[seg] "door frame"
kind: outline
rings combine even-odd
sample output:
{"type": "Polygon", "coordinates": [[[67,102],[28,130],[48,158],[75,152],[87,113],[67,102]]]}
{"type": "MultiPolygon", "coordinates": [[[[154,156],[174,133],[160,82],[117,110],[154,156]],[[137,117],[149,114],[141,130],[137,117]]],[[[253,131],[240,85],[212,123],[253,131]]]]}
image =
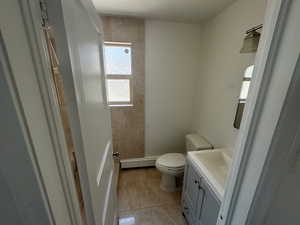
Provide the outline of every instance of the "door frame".
{"type": "MultiPolygon", "coordinates": [[[[40,1],[45,2],[45,0],[28,0],[24,1],[20,1],[20,7],[22,8],[23,16],[26,26],[28,38],[30,40],[34,59],[37,63],[36,67],[39,68],[41,76],[38,78],[40,91],[43,98],[44,108],[48,118],[49,130],[53,139],[56,144],[54,148],[54,152],[59,173],[64,191],[64,195],[69,212],[69,214],[74,224],[79,225],[83,224],[80,211],[80,207],[78,199],[74,180],[71,166],[67,152],[67,147],[58,104],[56,96],[55,88],[52,81],[52,77],[49,57],[43,31],[41,27],[41,18],[40,1]]],[[[86,165],[84,157],[83,149],[75,146],[74,150],[77,156],[78,166],[84,203],[86,220],[89,225],[96,225],[88,181],[86,165]]],[[[92,2],[89,0],[78,0],[88,15],[95,29],[99,34],[99,44],[100,42],[102,33],[101,20],[97,14],[92,2]]],[[[75,138],[80,138],[80,143],[82,143],[81,131],[75,138]]],[[[65,50],[68,51],[68,46],[65,46],[65,50]]],[[[105,92],[102,96],[106,96],[105,92]]]]}
{"type": "MultiPolygon", "coordinates": [[[[66,203],[71,223],[77,225],[82,225],[83,223],[81,216],[79,201],[77,195],[76,185],[74,179],[67,148],[64,131],[60,114],[60,110],[56,95],[56,91],[52,79],[51,65],[47,49],[47,44],[44,35],[43,29],[41,24],[42,20],[42,13],[40,7],[40,0],[30,0],[19,1],[19,6],[20,6],[30,48],[36,72],[35,76],[37,80],[41,98],[43,101],[44,110],[46,115],[49,132],[51,136],[53,144],[53,154],[57,163],[51,166],[56,166],[58,171],[61,183],[56,185],[61,185],[66,203]]],[[[45,158],[38,158],[39,163],[39,167],[44,167],[42,162],[48,159],[45,158]]],[[[55,203],[50,203],[50,208],[56,208],[55,203]]],[[[41,180],[48,179],[42,175],[41,180]]],[[[54,214],[55,222],[57,219],[54,214]]]]}
{"type": "MultiPolygon", "coordinates": [[[[284,109],[286,113],[295,110],[290,105],[288,109],[286,100],[291,94],[295,90],[292,84],[295,80],[298,62],[297,61],[297,47],[293,51],[288,45],[299,45],[296,40],[300,35],[296,33],[295,41],[291,37],[293,33],[290,27],[287,28],[287,23],[292,14],[291,5],[297,1],[291,0],[272,0],[268,2],[266,11],[263,31],[255,63],[255,67],[251,88],[244,111],[244,117],[235,147],[236,152],[231,170],[229,176],[225,194],[221,208],[219,213],[217,225],[227,225],[262,224],[268,209],[270,209],[275,187],[270,188],[270,184],[279,184],[283,171],[287,172],[286,168],[290,167],[297,152],[292,144],[295,139],[288,144],[286,149],[287,155],[282,162],[275,167],[273,163],[278,162],[278,155],[282,155],[276,145],[276,141],[280,138],[287,143],[286,132],[282,127],[279,122],[292,124],[298,121],[283,121],[285,115],[282,110],[284,109]],[[283,60],[284,64],[279,62],[283,54],[291,61],[288,62],[283,60]],[[281,70],[281,74],[278,74],[277,70],[281,70]],[[289,43],[285,39],[291,39],[289,43]]],[[[298,131],[294,130],[295,138],[298,131]]],[[[294,25],[298,21],[293,21],[294,25]]]]}
{"type": "MultiPolygon", "coordinates": [[[[52,80],[52,76],[50,62],[47,50],[47,44],[45,40],[42,25],[42,15],[40,7],[40,0],[27,0],[25,1],[18,1],[18,6],[22,12],[21,16],[24,22],[24,28],[26,31],[26,37],[29,45],[32,58],[36,72],[33,76],[37,79],[38,83],[39,92],[43,102],[43,108],[46,115],[49,132],[53,146],[51,153],[55,159],[55,164],[50,166],[56,167],[59,173],[60,183],[57,183],[63,190],[62,194],[65,200],[65,207],[67,208],[69,217],[72,225],[82,225],[83,223],[81,216],[79,203],[71,166],[69,159],[66,142],[59,109],[59,105],[57,101],[55,89],[52,80]]],[[[90,198],[89,188],[87,186],[83,186],[85,209],[88,213],[86,213],[86,219],[89,225],[95,225],[92,206],[90,198]]],[[[100,19],[97,19],[96,13],[90,12],[93,10],[91,1],[79,1],[89,15],[90,18],[98,33],[101,32],[100,19]]],[[[84,159],[82,157],[77,159],[80,161],[78,166],[80,171],[86,171],[84,159]]],[[[42,167],[46,170],[48,165],[44,165],[42,162],[48,159],[40,157],[36,159],[39,163],[38,167],[42,167]]],[[[44,202],[52,209],[56,208],[55,201],[44,202]]],[[[60,216],[53,213],[54,223],[59,221],[60,216]]],[[[43,180],[48,179],[42,172],[41,174],[41,182],[44,183],[43,180]]],[[[44,190],[49,200],[51,197],[48,190],[44,190]]]]}
{"type": "MultiPolygon", "coordinates": [[[[59,105],[57,101],[55,89],[52,81],[52,77],[49,56],[48,58],[47,44],[45,41],[44,34],[41,28],[41,11],[39,7],[40,1],[47,4],[44,5],[46,6],[53,3],[43,0],[27,0],[25,1],[20,1],[20,6],[22,10],[29,41],[30,39],[34,60],[40,65],[35,65],[42,71],[40,77],[38,77],[41,96],[43,97],[44,109],[49,119],[48,118],[49,129],[52,137],[57,144],[53,150],[55,155],[59,174],[63,185],[64,193],[68,210],[74,224],[79,225],[83,223],[80,213],[80,208],[77,196],[72,170],[66,149],[67,148],[59,110],[59,105]]],[[[89,225],[96,225],[89,184],[88,180],[87,171],[82,144],[82,138],[81,133],[79,130],[75,137],[80,139],[79,146],[75,146],[74,150],[77,157],[78,167],[81,183],[82,192],[84,200],[85,212],[86,220],[89,225]]],[[[77,0],[82,7],[87,13],[94,28],[99,35],[99,40],[100,50],[102,49],[102,41],[101,36],[103,35],[102,30],[101,21],[94,7],[93,3],[89,0],[77,0]]],[[[101,50],[100,53],[101,55],[100,60],[103,65],[103,56],[101,50]]],[[[69,46],[65,46],[64,50],[69,52],[69,46]]],[[[106,93],[103,89],[103,95],[106,101],[106,93]]],[[[102,75],[101,78],[104,82],[105,79],[102,75]]],[[[63,37],[67,42],[67,36],[63,37]]],[[[55,204],[51,206],[55,209],[55,204]]],[[[59,7],[62,7],[61,2],[59,7]]],[[[104,70],[103,66],[101,69],[104,70]]],[[[64,22],[62,17],[62,22],[64,22]]]]}
{"type": "MultiPolygon", "coordinates": [[[[70,57],[69,58],[70,47],[65,27],[63,11],[63,4],[61,0],[42,0],[45,2],[48,9],[48,16],[50,25],[53,25],[54,29],[54,35],[57,39],[58,55],[60,56],[61,64],[61,69],[63,73],[69,75],[64,77],[63,81],[70,84],[66,86],[73,86],[70,88],[68,88],[68,98],[72,100],[72,104],[68,105],[68,115],[70,119],[73,123],[69,124],[71,125],[72,134],[74,137],[74,150],[76,155],[77,163],[81,185],[82,193],[84,201],[86,219],[88,224],[95,225],[95,218],[90,191],[87,169],[83,147],[83,141],[82,134],[80,129],[80,125],[78,111],[78,106],[76,100],[75,88],[73,85],[72,67],[70,57]],[[57,30],[59,34],[55,32],[57,30]]],[[[101,21],[96,13],[90,0],[85,1],[77,0],[82,7],[87,13],[92,25],[95,29],[99,36],[99,44],[101,40],[102,40],[100,36],[102,35],[101,25],[101,21]]],[[[56,123],[60,123],[60,121],[55,121],[56,123]]],[[[103,93],[103,96],[106,96],[105,93],[103,93]]]]}
{"type": "MultiPolygon", "coordinates": [[[[8,12],[1,15],[2,21],[0,29],[4,28],[4,36],[6,40],[10,36],[13,43],[21,39],[24,46],[18,53],[27,56],[28,62],[26,69],[30,68],[33,72],[29,74],[26,78],[30,84],[35,86],[35,96],[42,101],[40,106],[37,101],[36,107],[32,107],[28,110],[32,102],[30,102],[31,96],[23,89],[27,86],[22,84],[22,74],[14,74],[6,79],[11,82],[9,87],[11,92],[21,97],[19,101],[14,102],[16,108],[20,111],[24,111],[24,117],[20,117],[20,122],[27,125],[24,135],[28,136],[34,140],[41,139],[34,131],[32,121],[28,118],[28,114],[39,111],[44,116],[38,121],[47,125],[39,130],[46,129],[45,139],[50,138],[50,145],[43,147],[48,150],[46,154],[37,153],[39,149],[33,147],[32,149],[33,161],[32,159],[33,166],[36,170],[37,178],[41,185],[40,189],[44,196],[43,202],[47,210],[47,215],[52,224],[79,225],[83,225],[77,193],[67,149],[67,147],[54,85],[52,79],[51,67],[46,42],[42,25],[42,13],[40,7],[41,1],[45,4],[44,0],[8,0],[1,3],[1,13],[4,9],[8,12]],[[9,25],[5,21],[12,21],[13,24],[9,25]],[[14,15],[17,18],[10,18],[14,15]],[[24,105],[29,105],[25,109],[24,105]],[[23,98],[26,94],[28,97],[23,98]],[[11,32],[15,30],[19,32],[11,32]]],[[[75,0],[79,2],[88,15],[92,24],[99,35],[99,40],[100,50],[102,50],[101,35],[102,37],[101,22],[91,1],[89,0],[75,0]]],[[[86,220],[89,225],[96,225],[88,182],[86,182],[86,185],[82,187],[86,213],[86,220]]],[[[78,168],[85,178],[83,181],[88,179],[85,165],[86,163],[83,157],[78,157],[78,168]]],[[[8,50],[8,54],[14,57],[17,53],[10,43],[8,50]]],[[[75,148],[77,156],[83,156],[82,149],[75,148]]],[[[14,63],[15,67],[20,65],[19,56],[14,63]]],[[[117,224],[117,218],[115,215],[113,223],[117,224]]],[[[81,133],[76,137],[82,139],[81,133]]],[[[100,51],[101,56],[102,64],[103,64],[102,52],[100,51]]],[[[106,99],[106,93],[103,93],[104,98],[106,99]]],[[[68,51],[68,45],[65,50],[68,51]]]]}
{"type": "Polygon", "coordinates": [[[82,225],[82,219],[80,215],[80,209],[70,162],[68,158],[67,148],[60,116],[58,104],[54,87],[51,79],[52,73],[44,36],[41,24],[42,20],[39,0],[27,0],[23,1],[13,0],[9,0],[1,2],[1,22],[1,31],[7,53],[10,59],[10,63],[13,71],[9,77],[5,77],[9,85],[10,91],[16,96],[15,107],[22,115],[19,119],[21,124],[24,124],[23,134],[28,143],[29,154],[31,157],[31,162],[36,174],[40,187],[39,187],[44,196],[43,203],[47,210],[47,215],[51,224],[82,225]],[[33,115],[38,115],[38,121],[34,121],[33,115]],[[19,71],[21,67],[24,71],[19,71]]]}

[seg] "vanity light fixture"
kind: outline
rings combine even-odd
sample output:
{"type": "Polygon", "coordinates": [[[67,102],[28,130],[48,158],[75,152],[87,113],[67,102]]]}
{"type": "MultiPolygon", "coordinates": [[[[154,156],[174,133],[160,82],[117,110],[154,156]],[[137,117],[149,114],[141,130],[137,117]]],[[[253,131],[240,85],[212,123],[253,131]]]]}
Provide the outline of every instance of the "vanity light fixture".
{"type": "Polygon", "coordinates": [[[246,34],[244,39],[242,49],[241,47],[240,53],[249,53],[256,52],[258,47],[259,41],[261,34],[257,31],[263,27],[262,23],[261,25],[256,26],[246,31],[246,34]]]}

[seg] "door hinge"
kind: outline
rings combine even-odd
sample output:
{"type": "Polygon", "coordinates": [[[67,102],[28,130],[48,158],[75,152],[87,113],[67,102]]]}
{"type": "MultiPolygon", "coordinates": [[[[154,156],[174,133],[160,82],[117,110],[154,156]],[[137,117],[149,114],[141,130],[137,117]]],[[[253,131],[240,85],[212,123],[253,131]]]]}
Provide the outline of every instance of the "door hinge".
{"type": "Polygon", "coordinates": [[[41,17],[41,20],[42,26],[46,26],[46,25],[48,22],[48,17],[47,6],[45,0],[40,0],[41,17]]]}
{"type": "Polygon", "coordinates": [[[113,157],[118,158],[120,158],[120,153],[118,152],[113,152],[113,157]]]}

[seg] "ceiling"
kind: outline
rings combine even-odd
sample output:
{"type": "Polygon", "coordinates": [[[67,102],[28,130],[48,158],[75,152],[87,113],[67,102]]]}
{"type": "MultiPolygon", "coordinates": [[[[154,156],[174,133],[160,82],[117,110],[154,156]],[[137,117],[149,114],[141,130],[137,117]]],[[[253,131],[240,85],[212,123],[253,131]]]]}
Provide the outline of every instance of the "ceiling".
{"type": "Polygon", "coordinates": [[[131,16],[154,19],[159,19],[173,21],[186,22],[190,22],[194,23],[199,22],[215,15],[235,0],[92,0],[98,12],[103,14],[114,15],[131,16]]]}

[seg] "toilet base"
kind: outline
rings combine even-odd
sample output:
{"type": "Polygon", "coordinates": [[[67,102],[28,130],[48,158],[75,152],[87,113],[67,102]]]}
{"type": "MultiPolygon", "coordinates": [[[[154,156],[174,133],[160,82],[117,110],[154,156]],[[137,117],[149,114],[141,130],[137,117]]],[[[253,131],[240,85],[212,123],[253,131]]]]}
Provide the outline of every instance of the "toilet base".
{"type": "Polygon", "coordinates": [[[160,185],[160,188],[164,191],[169,192],[173,192],[180,191],[182,187],[182,181],[181,183],[182,177],[183,176],[176,176],[164,173],[162,173],[160,185]]]}

